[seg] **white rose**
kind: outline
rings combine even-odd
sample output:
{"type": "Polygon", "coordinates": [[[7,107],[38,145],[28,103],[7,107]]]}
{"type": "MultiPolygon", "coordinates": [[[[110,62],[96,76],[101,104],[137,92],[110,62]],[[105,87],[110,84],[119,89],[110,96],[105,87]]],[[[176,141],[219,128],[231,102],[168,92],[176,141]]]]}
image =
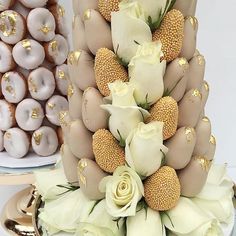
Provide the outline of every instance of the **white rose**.
{"type": "Polygon", "coordinates": [[[164,86],[163,77],[165,73],[166,66],[166,62],[164,59],[161,63],[161,58],[163,54],[161,50],[162,44],[158,41],[154,42],[145,43],[139,46],[136,54],[131,60],[129,65],[129,69],[130,83],[134,86],[135,90],[134,94],[136,102],[143,105],[146,104],[152,105],[163,96],[164,90],[164,86]]]}
{"type": "Polygon", "coordinates": [[[163,144],[163,122],[152,122],[148,124],[139,123],[138,127],[130,133],[126,141],[125,154],[126,160],[130,167],[136,171],[140,176],[145,177],[149,176],[155,173],[160,167],[165,153],[166,154],[168,150],[163,144]]]}
{"type": "Polygon", "coordinates": [[[84,222],[79,223],[77,230],[77,234],[75,235],[82,236],[124,236],[124,219],[120,219],[120,220],[113,218],[107,213],[105,206],[105,200],[101,200],[103,201],[99,202],[88,216],[87,218],[82,221],[84,222]]]}
{"type": "Polygon", "coordinates": [[[176,207],[162,214],[162,221],[166,228],[173,232],[176,236],[222,236],[224,235],[219,223],[214,217],[208,214],[196,205],[191,199],[187,198],[181,197],[176,207]]]}
{"type": "Polygon", "coordinates": [[[42,226],[47,230],[50,235],[54,234],[60,231],[63,231],[72,233],[76,232],[77,227],[79,222],[83,222],[84,219],[86,219],[93,208],[96,202],[90,200],[86,198],[80,189],[64,194],[57,199],[53,201],[46,201],[44,208],[40,211],[39,218],[42,226]]]}
{"type": "Polygon", "coordinates": [[[138,44],[141,44],[145,42],[152,42],[152,34],[150,28],[146,23],[144,14],[141,7],[137,2],[129,3],[125,1],[120,3],[120,10],[117,12],[113,12],[111,16],[111,24],[112,34],[113,46],[119,57],[126,64],[128,64],[133,56],[135,56],[138,46],[138,44]]]}
{"type": "Polygon", "coordinates": [[[140,178],[136,172],[130,168],[126,166],[121,166],[123,167],[118,167],[112,176],[105,177],[100,184],[100,191],[105,192],[106,194],[106,208],[109,214],[115,217],[121,217],[134,216],[136,213],[136,208],[138,203],[141,199],[144,194],[143,184],[140,178]]]}
{"type": "Polygon", "coordinates": [[[127,228],[127,236],[142,236],[146,235],[151,236],[165,236],[165,229],[161,221],[160,213],[151,209],[152,208],[146,208],[148,209],[143,208],[143,209],[137,212],[135,216],[129,217],[128,216],[126,224],[127,228]]]}
{"type": "Polygon", "coordinates": [[[227,176],[227,172],[226,165],[212,165],[211,169],[210,169],[207,181],[201,193],[196,196],[193,200],[199,207],[208,212],[214,215],[220,222],[228,224],[232,221],[234,213],[234,208],[232,199],[234,194],[233,191],[233,183],[231,179],[227,176]]]}

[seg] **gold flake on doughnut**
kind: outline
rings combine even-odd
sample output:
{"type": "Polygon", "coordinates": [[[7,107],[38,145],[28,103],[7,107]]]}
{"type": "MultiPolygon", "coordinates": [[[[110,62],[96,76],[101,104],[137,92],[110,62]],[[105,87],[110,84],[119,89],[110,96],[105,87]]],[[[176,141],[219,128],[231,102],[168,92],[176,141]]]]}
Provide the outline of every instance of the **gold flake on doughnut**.
{"type": "Polygon", "coordinates": [[[7,132],[6,133],[5,135],[7,139],[11,139],[11,135],[12,137],[11,133],[7,132]]]}
{"type": "Polygon", "coordinates": [[[52,41],[50,44],[50,48],[53,50],[51,51],[56,51],[58,48],[58,44],[56,40],[52,41]]]}
{"type": "Polygon", "coordinates": [[[84,159],[80,161],[79,160],[78,167],[78,172],[81,173],[83,172],[88,165],[87,161],[84,159]]]}
{"type": "Polygon", "coordinates": [[[2,78],[4,81],[9,82],[10,82],[9,73],[8,72],[4,74],[2,78]]]}
{"type": "Polygon", "coordinates": [[[52,30],[47,26],[45,25],[39,30],[42,32],[46,35],[52,30]]]}
{"type": "Polygon", "coordinates": [[[185,129],[185,133],[187,141],[187,142],[191,142],[192,140],[192,136],[196,135],[195,134],[195,132],[194,128],[190,127],[186,127],[185,129]]]}
{"type": "Polygon", "coordinates": [[[9,85],[10,86],[6,86],[6,90],[7,92],[15,97],[15,91],[13,87],[9,85]]]}
{"type": "Polygon", "coordinates": [[[67,94],[70,99],[72,96],[73,96],[74,92],[73,84],[72,86],[71,83],[68,87],[68,91],[67,94]]]}
{"type": "Polygon", "coordinates": [[[65,16],[65,9],[60,5],[59,4],[58,11],[60,16],[63,17],[65,16]]]}
{"type": "Polygon", "coordinates": [[[6,24],[6,23],[1,24],[0,27],[0,31],[2,31],[2,32],[5,37],[10,37],[8,36],[15,35],[16,33],[16,25],[17,19],[16,17],[18,16],[17,13],[13,12],[14,13],[7,14],[6,12],[2,12],[0,16],[0,19],[3,20],[8,20],[11,28],[8,28],[6,24]]]}
{"type": "Polygon", "coordinates": [[[81,53],[81,51],[72,51],[74,52],[70,52],[68,56],[68,60],[69,64],[74,65],[78,64],[81,53]]]}
{"type": "Polygon", "coordinates": [[[216,139],[212,134],[209,141],[209,142],[214,145],[216,145],[216,139]]]}
{"type": "Polygon", "coordinates": [[[195,89],[192,94],[192,96],[199,97],[201,99],[202,99],[202,95],[200,91],[197,89],[195,89]]]}
{"type": "Polygon", "coordinates": [[[35,132],[33,135],[34,140],[36,145],[40,145],[41,143],[41,142],[43,135],[41,132],[35,132]]]}
{"type": "Polygon", "coordinates": [[[50,109],[53,110],[54,109],[56,105],[52,103],[50,103],[48,102],[47,104],[50,109]]]}
{"type": "Polygon", "coordinates": [[[67,80],[66,75],[65,77],[65,72],[61,70],[60,71],[59,69],[58,74],[59,79],[67,80]]]}
{"type": "Polygon", "coordinates": [[[29,39],[26,39],[22,41],[22,44],[23,48],[24,48],[29,51],[32,49],[31,44],[29,39]]]}
{"type": "Polygon", "coordinates": [[[203,170],[205,170],[207,173],[209,170],[211,165],[211,161],[207,159],[205,158],[207,157],[201,156],[197,156],[193,158],[195,159],[193,160],[197,160],[201,166],[203,170]]]}
{"type": "Polygon", "coordinates": [[[84,13],[84,17],[83,15],[84,19],[85,20],[89,20],[91,16],[91,9],[87,9],[84,13]]]}
{"type": "Polygon", "coordinates": [[[206,91],[208,92],[209,90],[209,85],[205,80],[204,82],[204,86],[206,91]]]}
{"type": "Polygon", "coordinates": [[[59,122],[61,126],[69,126],[69,122],[66,121],[65,118],[68,114],[68,112],[66,111],[61,111],[59,114],[59,122]]]}
{"type": "Polygon", "coordinates": [[[80,173],[79,176],[80,179],[82,184],[85,186],[87,185],[86,177],[80,173]]]}
{"type": "Polygon", "coordinates": [[[30,91],[36,93],[38,92],[38,91],[37,87],[32,78],[29,78],[28,82],[29,90],[30,91]]]}
{"type": "Polygon", "coordinates": [[[33,108],[32,111],[31,118],[34,119],[38,119],[39,118],[40,110],[39,108],[33,108]]]}

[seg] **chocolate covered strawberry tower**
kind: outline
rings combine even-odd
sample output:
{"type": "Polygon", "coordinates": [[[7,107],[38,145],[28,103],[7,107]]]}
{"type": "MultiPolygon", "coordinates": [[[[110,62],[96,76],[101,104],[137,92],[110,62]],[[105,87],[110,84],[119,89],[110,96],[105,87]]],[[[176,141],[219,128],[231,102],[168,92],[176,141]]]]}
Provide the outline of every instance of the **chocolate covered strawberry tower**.
{"type": "Polygon", "coordinates": [[[59,112],[68,109],[68,102],[66,98],[68,86],[68,69],[66,64],[66,60],[68,55],[67,30],[65,18],[65,10],[58,4],[56,0],[1,0],[0,5],[0,70],[1,76],[0,99],[0,151],[6,151],[11,157],[20,158],[27,156],[28,152],[32,151],[41,156],[49,156],[53,154],[57,151],[62,138],[59,120],[59,112]]]}

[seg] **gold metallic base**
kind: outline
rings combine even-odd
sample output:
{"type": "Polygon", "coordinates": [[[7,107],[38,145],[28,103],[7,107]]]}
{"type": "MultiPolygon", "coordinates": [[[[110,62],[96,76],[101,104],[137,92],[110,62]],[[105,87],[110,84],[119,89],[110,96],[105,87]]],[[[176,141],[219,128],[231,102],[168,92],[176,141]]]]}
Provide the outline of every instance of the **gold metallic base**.
{"type": "Polygon", "coordinates": [[[36,236],[36,232],[35,231],[33,222],[32,217],[34,214],[34,207],[36,200],[37,195],[36,191],[34,187],[30,187],[18,193],[9,200],[5,206],[0,219],[2,226],[9,234],[9,235],[18,236],[36,236]]]}

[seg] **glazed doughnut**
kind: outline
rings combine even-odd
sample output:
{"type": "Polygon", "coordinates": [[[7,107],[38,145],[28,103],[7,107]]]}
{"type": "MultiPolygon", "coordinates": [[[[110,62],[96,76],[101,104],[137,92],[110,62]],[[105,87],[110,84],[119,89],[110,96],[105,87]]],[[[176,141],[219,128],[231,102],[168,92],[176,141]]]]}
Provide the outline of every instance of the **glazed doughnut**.
{"type": "Polygon", "coordinates": [[[40,156],[49,156],[55,153],[58,147],[58,138],[56,132],[52,128],[45,126],[42,127],[33,133],[32,137],[32,141],[31,141],[34,152],[40,156]]]}
{"type": "Polygon", "coordinates": [[[53,94],[56,86],[54,76],[52,72],[47,69],[43,67],[39,67],[31,72],[29,75],[28,80],[28,86],[30,93],[31,97],[37,100],[46,100],[50,98],[53,94]]]}
{"type": "Polygon", "coordinates": [[[29,138],[27,134],[22,130],[18,128],[13,128],[8,130],[7,130],[5,134],[4,135],[4,147],[8,154],[13,157],[16,158],[22,158],[29,152],[30,144],[29,138]]]}
{"type": "Polygon", "coordinates": [[[40,103],[34,100],[35,99],[28,98],[19,103],[16,109],[16,121],[20,128],[26,131],[33,131],[38,129],[41,125],[43,121],[44,117],[44,112],[40,103]]]}
{"type": "Polygon", "coordinates": [[[0,34],[1,40],[9,44],[15,44],[19,42],[19,41],[23,39],[26,33],[26,25],[24,17],[15,11],[11,10],[6,10],[0,14],[0,34]]]}
{"type": "Polygon", "coordinates": [[[48,1],[49,0],[19,0],[25,7],[29,8],[33,8],[42,7],[46,5],[48,1]]]}
{"type": "Polygon", "coordinates": [[[12,104],[11,104],[4,100],[0,100],[0,130],[5,131],[9,129],[15,125],[16,124],[15,115],[15,106],[12,104]]]}
{"type": "Polygon", "coordinates": [[[6,100],[11,103],[18,103],[24,99],[27,94],[27,86],[26,81],[23,75],[15,71],[5,73],[2,77],[1,86],[2,92],[6,100]]]}
{"type": "Polygon", "coordinates": [[[62,36],[57,34],[53,40],[47,43],[45,43],[45,47],[46,55],[47,60],[57,65],[61,65],[62,64],[66,61],[69,51],[67,40],[62,36]]]}
{"type": "Polygon", "coordinates": [[[31,10],[27,18],[27,26],[30,33],[32,37],[39,41],[47,42],[51,40],[55,37],[55,33],[56,25],[54,17],[50,11],[44,8],[37,8],[32,10],[31,10]]]}
{"type": "Polygon", "coordinates": [[[55,80],[56,80],[57,89],[62,95],[67,96],[67,94],[69,83],[69,77],[68,68],[67,64],[63,64],[61,65],[56,67],[54,71],[55,80]]]}
{"type": "Polygon", "coordinates": [[[0,72],[3,73],[4,73],[13,69],[14,69],[16,64],[15,63],[13,59],[12,52],[12,47],[8,45],[1,41],[0,42],[0,72]]]}
{"type": "Polygon", "coordinates": [[[68,100],[63,97],[58,95],[54,95],[51,99],[49,99],[46,105],[46,116],[51,123],[55,125],[60,126],[59,115],[60,112],[62,111],[66,111],[69,109],[68,100]]]}
{"type": "Polygon", "coordinates": [[[0,11],[3,11],[9,9],[15,2],[15,0],[0,0],[0,11]]]}
{"type": "Polygon", "coordinates": [[[44,62],[45,56],[44,48],[36,41],[31,39],[26,39],[19,42],[14,46],[13,51],[13,57],[15,61],[19,66],[25,68],[23,69],[31,70],[36,68],[44,62]]]}
{"type": "Polygon", "coordinates": [[[4,134],[0,129],[0,151],[1,153],[4,149],[4,137],[3,139],[4,134]]]}
{"type": "Polygon", "coordinates": [[[67,26],[65,14],[65,10],[61,5],[57,4],[55,4],[49,8],[50,11],[53,15],[55,19],[56,23],[56,33],[61,34],[66,37],[68,37],[67,36],[69,32],[67,26]]]}

